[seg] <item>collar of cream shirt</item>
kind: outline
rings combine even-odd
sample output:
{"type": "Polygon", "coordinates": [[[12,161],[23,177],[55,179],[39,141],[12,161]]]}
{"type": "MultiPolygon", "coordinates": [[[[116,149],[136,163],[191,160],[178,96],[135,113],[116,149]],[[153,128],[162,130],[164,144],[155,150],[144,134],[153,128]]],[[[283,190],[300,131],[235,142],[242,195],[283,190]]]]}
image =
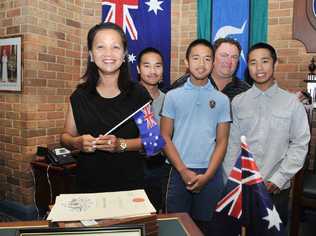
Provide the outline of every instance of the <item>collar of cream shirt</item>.
{"type": "Polygon", "coordinates": [[[263,91],[259,89],[254,85],[253,86],[251,91],[252,93],[253,98],[255,98],[259,96],[264,94],[269,97],[271,98],[277,91],[278,89],[278,87],[277,83],[274,83],[269,89],[263,92],[263,91]]]}

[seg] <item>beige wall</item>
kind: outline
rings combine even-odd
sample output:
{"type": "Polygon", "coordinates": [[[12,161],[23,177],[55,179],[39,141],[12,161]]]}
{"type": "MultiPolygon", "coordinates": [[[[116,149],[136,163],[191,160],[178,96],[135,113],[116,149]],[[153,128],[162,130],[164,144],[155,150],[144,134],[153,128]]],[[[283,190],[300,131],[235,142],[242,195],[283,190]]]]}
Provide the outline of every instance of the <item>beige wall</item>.
{"type": "MultiPolygon", "coordinates": [[[[85,0],[59,1],[33,0],[17,0],[11,1],[5,0],[0,2],[0,37],[15,35],[23,35],[23,91],[19,93],[0,92],[0,200],[6,200],[13,201],[28,205],[33,203],[33,181],[29,164],[32,159],[38,145],[52,145],[59,142],[59,136],[62,130],[68,98],[78,81],[84,69],[86,54],[86,35],[89,28],[100,21],[101,1],[85,0]]],[[[305,88],[304,80],[306,76],[308,64],[313,54],[307,54],[303,45],[299,42],[292,39],[292,27],[293,1],[277,0],[269,0],[269,42],[276,47],[280,58],[280,63],[277,73],[277,78],[281,86],[293,90],[305,88]]],[[[190,41],[196,37],[196,0],[172,0],[172,38],[171,61],[171,80],[173,81],[185,71],[183,60],[186,48],[190,41]]]]}

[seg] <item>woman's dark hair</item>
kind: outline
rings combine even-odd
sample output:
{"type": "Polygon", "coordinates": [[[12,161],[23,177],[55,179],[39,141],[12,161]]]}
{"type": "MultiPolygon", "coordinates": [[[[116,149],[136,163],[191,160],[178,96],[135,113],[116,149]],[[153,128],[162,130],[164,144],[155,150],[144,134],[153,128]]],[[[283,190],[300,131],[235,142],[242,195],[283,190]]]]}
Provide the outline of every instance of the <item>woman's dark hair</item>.
{"type": "MultiPolygon", "coordinates": [[[[124,56],[124,60],[120,68],[118,80],[118,86],[120,90],[125,92],[128,91],[132,83],[128,61],[127,40],[122,28],[115,24],[110,22],[103,22],[96,25],[91,28],[88,33],[87,40],[87,46],[89,51],[92,50],[93,41],[97,33],[102,30],[111,29],[115,31],[120,35],[123,45],[125,55],[124,56]]],[[[78,85],[78,88],[82,88],[87,89],[90,93],[97,94],[96,87],[98,83],[99,79],[99,75],[97,66],[91,59],[90,53],[88,56],[87,68],[83,76],[81,77],[84,81],[84,83],[78,85]]]]}
{"type": "Polygon", "coordinates": [[[193,47],[194,47],[198,45],[203,45],[209,48],[210,48],[212,54],[212,58],[214,58],[214,49],[212,45],[208,40],[204,39],[197,39],[193,41],[192,41],[189,45],[186,51],[186,55],[185,56],[188,61],[189,59],[189,57],[193,47]]]}

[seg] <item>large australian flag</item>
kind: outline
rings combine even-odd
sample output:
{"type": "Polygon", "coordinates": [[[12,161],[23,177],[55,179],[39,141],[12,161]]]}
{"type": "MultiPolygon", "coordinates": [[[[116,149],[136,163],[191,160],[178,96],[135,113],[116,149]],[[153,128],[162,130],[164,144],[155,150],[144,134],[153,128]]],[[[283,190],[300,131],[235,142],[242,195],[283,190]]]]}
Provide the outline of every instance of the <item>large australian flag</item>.
{"type": "Polygon", "coordinates": [[[164,86],[168,87],[170,83],[170,60],[171,38],[171,1],[169,0],[110,0],[102,0],[102,21],[109,21],[117,24],[121,26],[126,34],[128,39],[128,46],[129,54],[128,56],[131,67],[133,80],[137,80],[137,56],[140,51],[147,47],[153,47],[161,51],[164,58],[164,86]]]}
{"type": "Polygon", "coordinates": [[[224,38],[228,37],[236,39],[241,45],[242,49],[241,56],[237,73],[238,78],[243,79],[245,74],[245,69],[247,68],[246,57],[248,51],[249,43],[249,36],[250,4],[250,0],[233,0],[235,1],[227,0],[212,0],[212,42],[219,38],[224,38]]]}
{"type": "Polygon", "coordinates": [[[213,218],[217,229],[215,235],[236,236],[240,235],[242,226],[244,226],[246,231],[246,235],[267,236],[281,236],[286,235],[283,224],[267,190],[256,164],[251,154],[248,150],[248,146],[243,138],[241,146],[241,153],[238,158],[235,165],[230,174],[221,200],[217,204],[213,218]]]}

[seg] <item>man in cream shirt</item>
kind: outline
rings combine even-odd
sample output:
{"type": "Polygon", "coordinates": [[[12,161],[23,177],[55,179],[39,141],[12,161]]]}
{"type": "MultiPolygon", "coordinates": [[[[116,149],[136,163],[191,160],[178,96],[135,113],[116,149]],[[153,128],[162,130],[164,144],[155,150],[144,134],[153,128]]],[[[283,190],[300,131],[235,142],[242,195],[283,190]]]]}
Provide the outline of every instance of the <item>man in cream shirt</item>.
{"type": "Polygon", "coordinates": [[[307,151],[310,138],[310,134],[307,116],[304,107],[296,96],[280,88],[277,84],[274,78],[274,70],[276,65],[277,59],[276,53],[273,47],[265,43],[259,43],[252,46],[249,51],[247,59],[250,76],[254,81],[254,85],[247,91],[236,96],[232,102],[232,109],[233,121],[231,129],[228,148],[224,162],[224,168],[228,176],[240,151],[240,135],[246,136],[250,151],[253,155],[255,161],[265,182],[268,192],[271,194],[273,202],[280,215],[283,224],[287,223],[289,193],[290,191],[290,180],[303,166],[307,151]]]}

